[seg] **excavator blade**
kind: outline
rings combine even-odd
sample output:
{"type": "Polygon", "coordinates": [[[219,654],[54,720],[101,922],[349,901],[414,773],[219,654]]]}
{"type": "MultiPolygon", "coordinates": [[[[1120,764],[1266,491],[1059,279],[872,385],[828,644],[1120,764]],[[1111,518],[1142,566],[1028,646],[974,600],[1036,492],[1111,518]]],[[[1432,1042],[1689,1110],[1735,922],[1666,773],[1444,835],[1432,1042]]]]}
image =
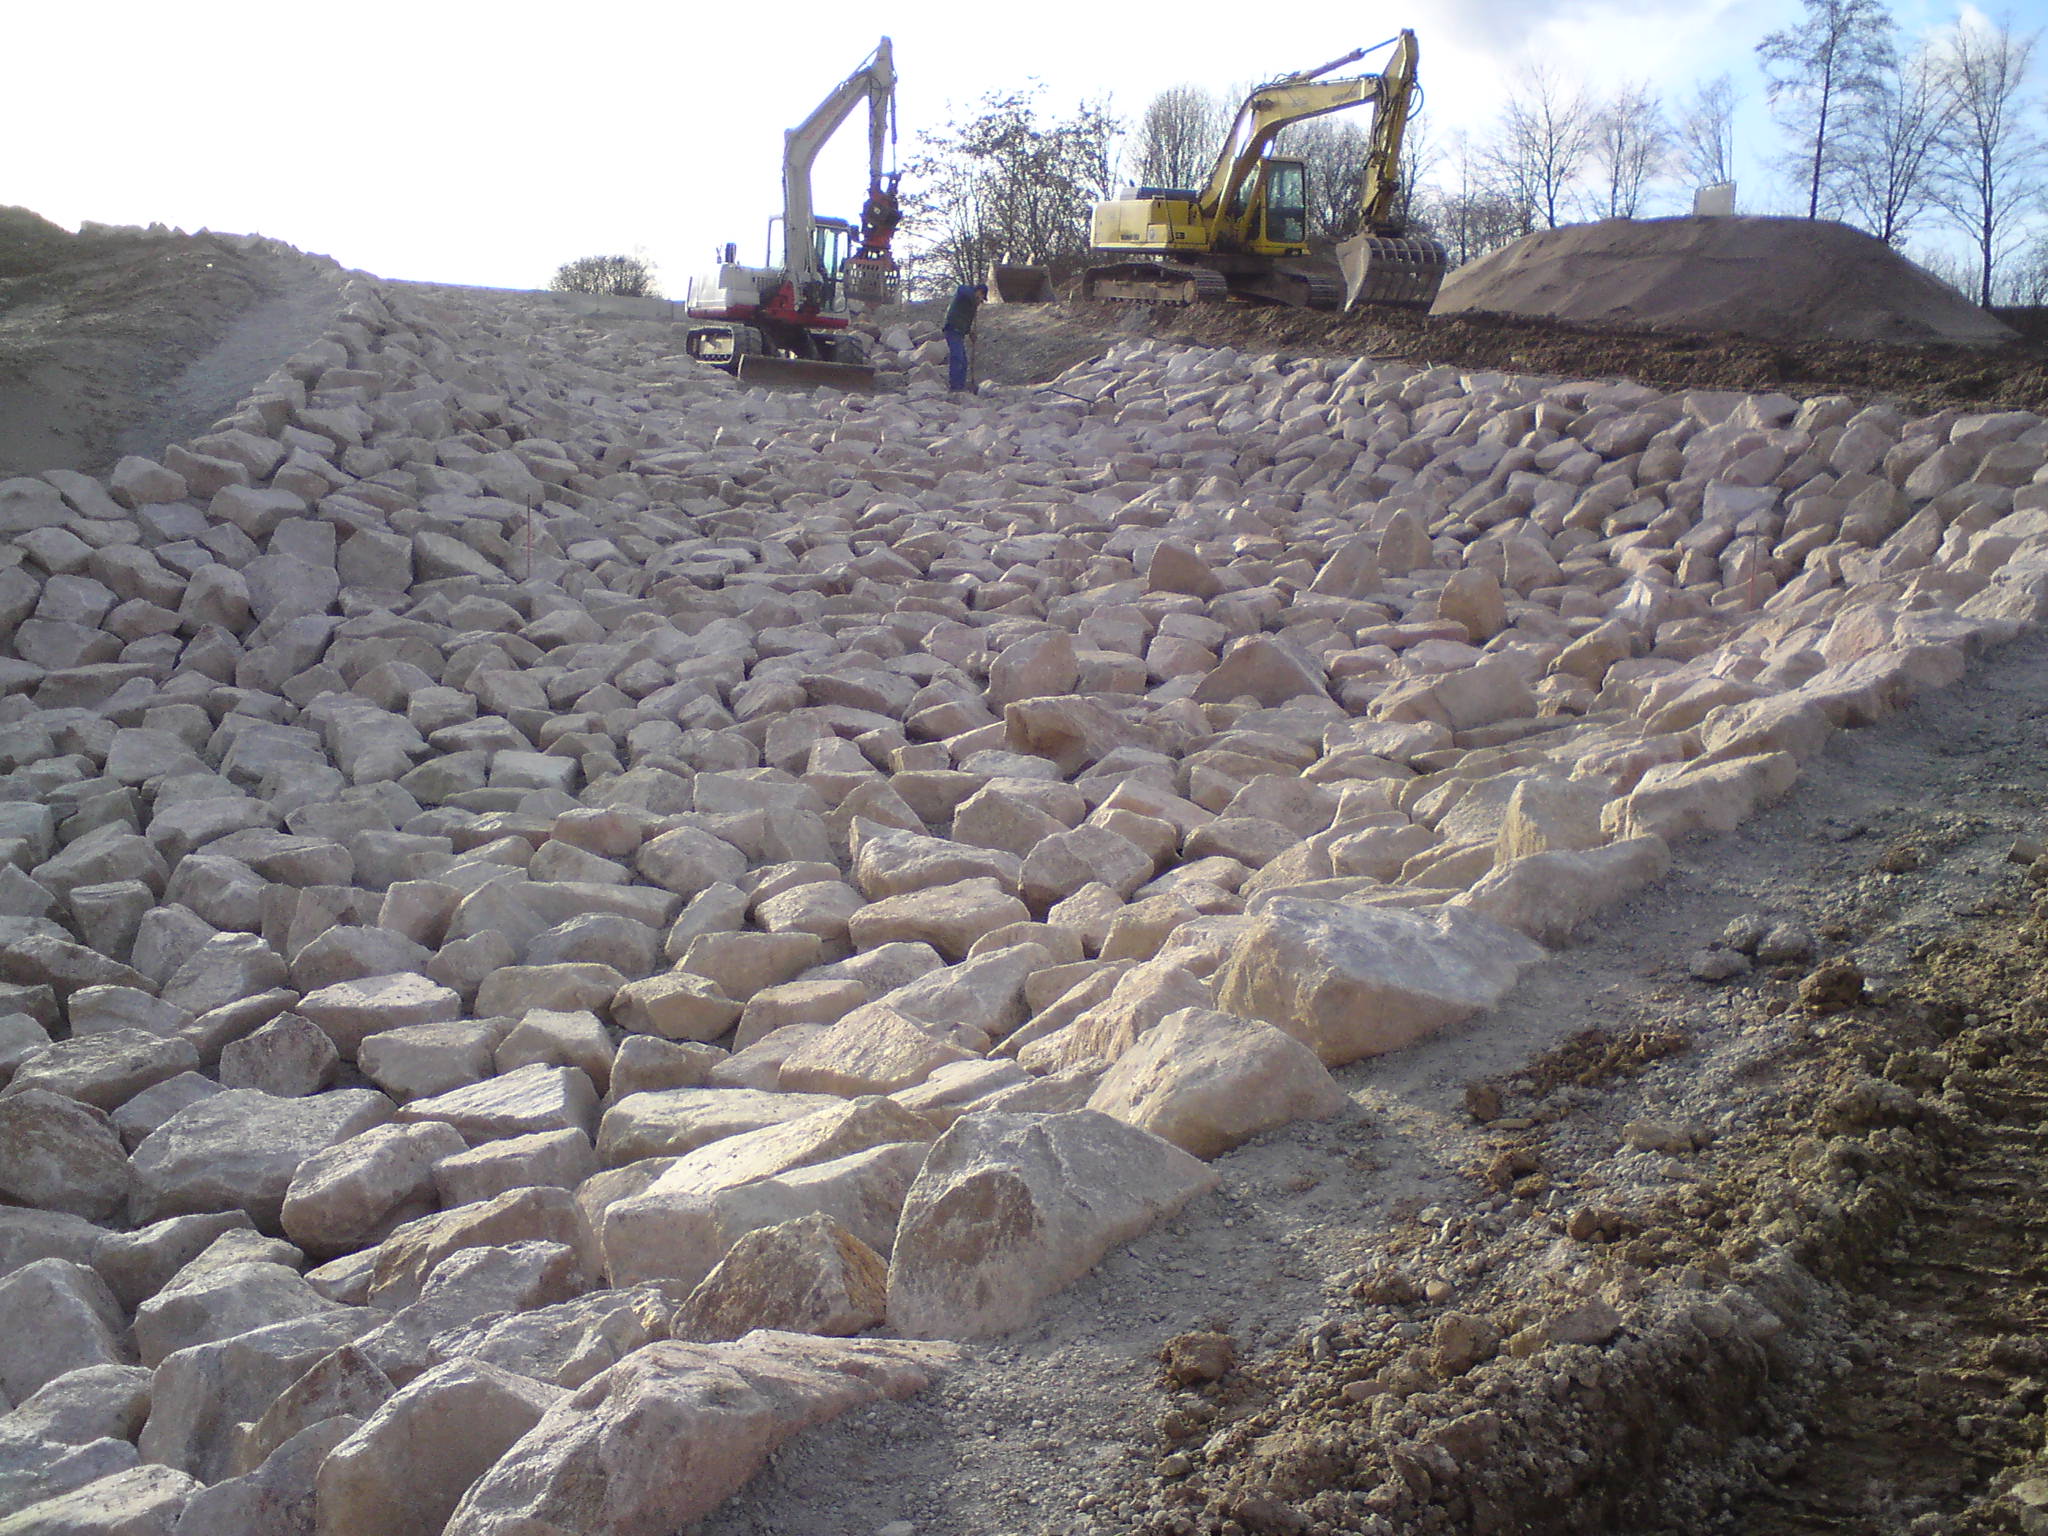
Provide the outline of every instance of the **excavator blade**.
{"type": "Polygon", "coordinates": [[[1346,282],[1345,310],[1365,305],[1398,305],[1424,308],[1432,304],[1450,265],[1448,255],[1441,245],[1424,235],[1384,236],[1365,235],[1339,243],[1335,251],[1346,282]]]}
{"type": "Polygon", "coordinates": [[[871,366],[746,354],[738,359],[735,376],[741,384],[768,387],[798,388],[822,385],[854,392],[873,392],[876,388],[876,372],[871,366]]]}
{"type": "Polygon", "coordinates": [[[1024,303],[1033,304],[1054,302],[1056,297],[1049,271],[1043,267],[992,263],[986,275],[991,302],[1011,304],[1024,303]]]}

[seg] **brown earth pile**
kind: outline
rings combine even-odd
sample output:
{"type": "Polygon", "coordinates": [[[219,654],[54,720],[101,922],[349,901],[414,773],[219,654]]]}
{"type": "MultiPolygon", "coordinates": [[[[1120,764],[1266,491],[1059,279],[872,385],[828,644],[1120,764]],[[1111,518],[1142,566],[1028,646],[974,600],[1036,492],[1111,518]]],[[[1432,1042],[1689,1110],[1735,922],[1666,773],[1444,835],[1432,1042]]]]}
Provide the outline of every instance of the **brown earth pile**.
{"type": "Polygon", "coordinates": [[[1453,272],[1431,312],[1438,316],[1473,312],[1744,335],[1776,340],[1999,345],[2015,340],[2013,331],[1877,239],[1840,223],[1789,218],[1685,217],[1642,221],[1618,219],[1539,232],[1453,272]]]}

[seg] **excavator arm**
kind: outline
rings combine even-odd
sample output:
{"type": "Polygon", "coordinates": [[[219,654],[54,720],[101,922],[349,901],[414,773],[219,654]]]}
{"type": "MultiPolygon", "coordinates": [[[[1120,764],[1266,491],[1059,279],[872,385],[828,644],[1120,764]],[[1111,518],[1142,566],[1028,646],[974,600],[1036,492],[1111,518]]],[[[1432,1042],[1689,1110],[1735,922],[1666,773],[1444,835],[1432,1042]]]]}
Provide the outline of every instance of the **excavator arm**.
{"type": "Polygon", "coordinates": [[[1204,219],[1231,218],[1242,212],[1241,199],[1276,137],[1290,125],[1378,99],[1382,78],[1371,75],[1328,81],[1317,78],[1359,60],[1367,50],[1357,50],[1317,68],[1258,86],[1241,106],[1208,179],[1196,198],[1196,210],[1204,219]]]}
{"type": "Polygon", "coordinates": [[[1400,162],[1407,122],[1415,109],[1417,48],[1414,32],[1405,30],[1400,33],[1393,53],[1379,80],[1378,102],[1363,177],[1361,199],[1362,229],[1369,233],[1400,233],[1394,226],[1393,211],[1401,193],[1400,162]]]}
{"type": "Polygon", "coordinates": [[[895,83],[891,40],[885,35],[870,58],[831,91],[802,123],[786,132],[783,168],[784,194],[784,270],[801,289],[822,279],[816,256],[816,217],[812,199],[811,172],[823,147],[863,99],[869,102],[870,194],[882,185],[882,157],[895,83]]]}

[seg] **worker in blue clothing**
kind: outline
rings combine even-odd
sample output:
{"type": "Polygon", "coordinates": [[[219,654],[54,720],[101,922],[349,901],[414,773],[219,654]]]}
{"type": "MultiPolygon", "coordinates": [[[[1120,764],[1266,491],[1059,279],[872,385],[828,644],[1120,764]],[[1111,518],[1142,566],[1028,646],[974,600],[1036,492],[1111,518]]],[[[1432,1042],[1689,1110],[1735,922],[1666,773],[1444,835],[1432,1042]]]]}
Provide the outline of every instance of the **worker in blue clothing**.
{"type": "Polygon", "coordinates": [[[957,287],[945,317],[943,331],[948,350],[950,391],[961,392],[967,390],[969,366],[966,338],[972,331],[981,301],[986,299],[988,291],[986,284],[963,284],[957,287]]]}

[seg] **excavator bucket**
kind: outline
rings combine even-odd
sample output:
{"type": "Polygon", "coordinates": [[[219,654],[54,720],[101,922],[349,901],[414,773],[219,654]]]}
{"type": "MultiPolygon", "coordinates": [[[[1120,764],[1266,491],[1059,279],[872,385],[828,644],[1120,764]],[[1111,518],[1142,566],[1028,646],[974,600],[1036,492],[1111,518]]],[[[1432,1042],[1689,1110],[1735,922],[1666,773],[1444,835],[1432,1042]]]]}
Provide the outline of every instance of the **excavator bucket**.
{"type": "Polygon", "coordinates": [[[739,357],[734,375],[742,385],[789,388],[804,388],[822,385],[854,392],[873,392],[876,388],[875,369],[866,365],[774,357],[752,352],[739,357]]]}
{"type": "Polygon", "coordinates": [[[990,302],[1021,304],[1054,303],[1055,295],[1050,274],[1046,268],[1033,266],[994,264],[988,270],[987,281],[990,302]]]}
{"type": "Polygon", "coordinates": [[[1372,305],[1396,305],[1425,308],[1432,304],[1449,268],[1448,252],[1434,240],[1422,235],[1396,236],[1364,235],[1339,243],[1335,252],[1346,282],[1345,310],[1372,305]]]}

